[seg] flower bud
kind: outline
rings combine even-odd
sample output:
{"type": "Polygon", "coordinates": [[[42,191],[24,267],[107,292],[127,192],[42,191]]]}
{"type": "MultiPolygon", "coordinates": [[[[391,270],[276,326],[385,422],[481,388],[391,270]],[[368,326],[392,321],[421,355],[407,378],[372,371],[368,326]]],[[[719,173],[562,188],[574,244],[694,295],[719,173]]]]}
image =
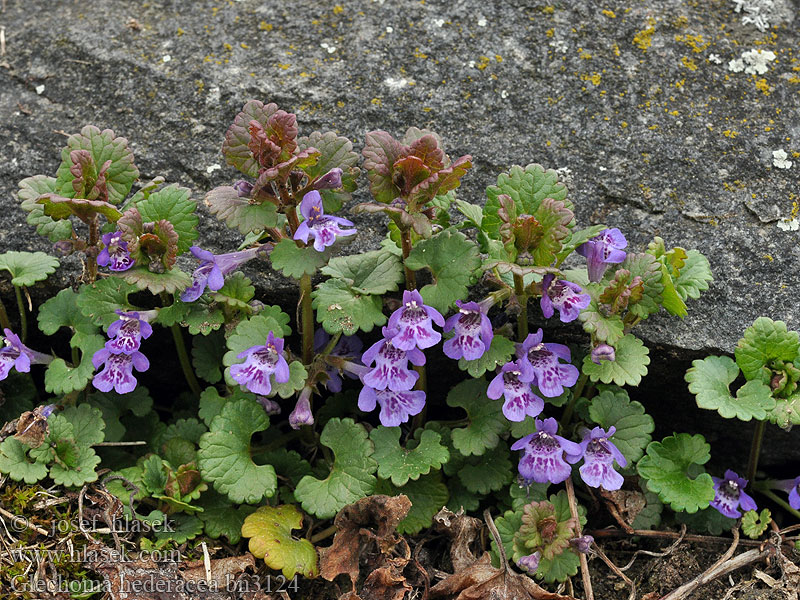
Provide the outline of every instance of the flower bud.
{"type": "Polygon", "coordinates": [[[603,360],[611,361],[615,361],[615,348],[607,344],[601,344],[591,350],[591,360],[596,364],[601,364],[603,360]]]}
{"type": "Polygon", "coordinates": [[[251,194],[253,188],[252,184],[244,180],[239,180],[231,186],[237,191],[239,197],[249,198],[251,194]]]}
{"type": "Polygon", "coordinates": [[[291,428],[296,430],[305,425],[313,425],[314,419],[311,410],[309,399],[310,393],[306,395],[305,390],[301,394],[295,407],[289,417],[289,423],[291,428]]]}
{"type": "Polygon", "coordinates": [[[573,549],[582,554],[586,554],[590,551],[591,545],[594,541],[593,536],[589,535],[585,535],[580,537],[572,538],[569,542],[573,549]]]}
{"type": "Polygon", "coordinates": [[[516,561],[518,566],[523,569],[530,573],[534,573],[538,568],[541,556],[539,551],[529,555],[523,556],[516,561]]]}
{"type": "Polygon", "coordinates": [[[268,416],[277,415],[281,413],[281,409],[280,405],[276,402],[266,397],[262,396],[256,396],[256,400],[263,406],[265,411],[268,416]]]}
{"type": "Polygon", "coordinates": [[[315,190],[336,189],[341,187],[342,183],[342,168],[332,168],[330,171],[313,183],[311,189],[315,190]]]}
{"type": "Polygon", "coordinates": [[[62,256],[69,256],[74,251],[74,247],[72,241],[66,240],[61,241],[57,242],[53,245],[53,250],[62,256]]]}

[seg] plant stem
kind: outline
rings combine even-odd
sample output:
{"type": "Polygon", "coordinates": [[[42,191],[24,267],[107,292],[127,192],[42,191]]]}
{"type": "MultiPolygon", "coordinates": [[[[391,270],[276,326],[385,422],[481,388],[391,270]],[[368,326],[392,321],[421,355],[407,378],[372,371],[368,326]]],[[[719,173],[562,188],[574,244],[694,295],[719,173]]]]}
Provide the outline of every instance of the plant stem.
{"type": "Polygon", "coordinates": [[[300,280],[301,308],[300,306],[302,323],[301,325],[302,335],[302,349],[303,363],[310,366],[313,356],[314,334],[314,319],[311,294],[312,292],[312,284],[310,275],[304,274],[300,280]]]}
{"type": "Polygon", "coordinates": [[[754,488],[763,495],[770,499],[777,504],[787,511],[794,515],[796,518],[800,519],[800,511],[797,510],[791,507],[788,502],[781,498],[771,490],[765,489],[754,488]]]}
{"type": "MultiPolygon", "coordinates": [[[[407,229],[403,229],[401,232],[401,244],[404,263],[410,254],[412,249],[411,236],[411,232],[407,229]]],[[[415,272],[404,265],[405,277],[407,290],[413,290],[417,288],[415,272]]]]}
{"type": "Polygon", "coordinates": [[[91,250],[87,255],[87,271],[89,278],[89,283],[93,283],[96,279],[98,270],[97,266],[96,257],[97,244],[98,244],[100,238],[99,233],[99,227],[97,215],[93,215],[88,224],[89,226],[89,231],[88,250],[91,250]]]}
{"type": "Polygon", "coordinates": [[[524,290],[524,281],[522,276],[517,274],[513,275],[515,290],[515,294],[520,307],[520,312],[517,325],[518,327],[517,336],[520,343],[524,342],[528,335],[528,324],[527,303],[528,297],[524,290]]]}
{"type": "Polygon", "coordinates": [[[766,425],[766,421],[759,421],[756,426],[752,439],[746,475],[746,479],[750,482],[754,481],[757,469],[760,452],[766,425]]]}
{"type": "MultiPolygon", "coordinates": [[[[575,520],[577,530],[576,537],[581,537],[581,528],[574,488],[571,477],[568,477],[565,481],[567,495],[571,516],[575,520]]],[[[579,555],[582,579],[586,600],[594,600],[593,592],[586,554],[580,552],[579,555]]]]}
{"type": "Polygon", "coordinates": [[[76,367],[80,364],[81,360],[81,357],[79,349],[80,348],[74,347],[72,348],[71,349],[71,359],[74,367],[76,367]]]}
{"type": "Polygon", "coordinates": [[[336,525],[332,525],[327,528],[315,534],[310,538],[310,543],[315,544],[333,535],[338,531],[336,525]]]}
{"type": "Polygon", "coordinates": [[[577,400],[580,397],[589,377],[585,374],[582,373],[573,391],[573,393],[563,413],[560,423],[562,429],[568,425],[572,417],[574,411],[574,407],[577,400]]]}
{"type": "Polygon", "coordinates": [[[11,330],[11,325],[5,308],[1,299],[0,302],[0,326],[7,329],[11,330]]]}
{"type": "Polygon", "coordinates": [[[171,330],[176,349],[184,376],[192,392],[199,397],[202,392],[200,384],[195,375],[189,358],[180,326],[176,323],[171,326],[171,330]]]}
{"type": "Polygon", "coordinates": [[[23,343],[26,341],[27,335],[27,319],[25,306],[22,297],[21,290],[19,286],[13,285],[17,301],[20,319],[20,336],[23,343]]]}

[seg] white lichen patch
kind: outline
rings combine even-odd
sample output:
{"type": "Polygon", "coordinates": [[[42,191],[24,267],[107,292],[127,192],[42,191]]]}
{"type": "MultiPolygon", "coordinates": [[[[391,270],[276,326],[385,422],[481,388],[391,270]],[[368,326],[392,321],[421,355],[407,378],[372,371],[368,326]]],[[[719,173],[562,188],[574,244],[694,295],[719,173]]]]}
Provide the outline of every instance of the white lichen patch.
{"type": "Polygon", "coordinates": [[[483,27],[487,26],[487,19],[484,17],[482,16],[478,18],[477,24],[479,27],[483,27]]]}
{"type": "Polygon", "coordinates": [[[716,54],[712,53],[708,55],[708,60],[713,63],[716,64],[722,64],[722,59],[716,54]]]}
{"type": "Polygon", "coordinates": [[[740,58],[731,60],[728,67],[731,72],[744,72],[748,74],[764,74],[769,70],[768,63],[774,61],[777,57],[775,53],[769,50],[765,51],[753,49],[743,53],[740,58]]]}
{"type": "Polygon", "coordinates": [[[214,171],[219,170],[221,169],[221,165],[215,163],[215,164],[210,165],[206,168],[206,172],[209,174],[213,173],[214,171]]]}
{"type": "Polygon", "coordinates": [[[563,40],[552,40],[549,44],[554,50],[562,53],[566,53],[568,49],[568,43],[563,40]]]}
{"type": "Polygon", "coordinates": [[[773,165],[777,168],[784,169],[788,169],[792,167],[792,161],[788,160],[788,156],[787,152],[782,149],[780,149],[772,152],[773,161],[773,165]]]}
{"type": "Polygon", "coordinates": [[[35,90],[38,95],[41,95],[45,90],[45,85],[41,84],[43,85],[36,86],[35,90]]]}
{"type": "Polygon", "coordinates": [[[796,231],[800,230],[800,221],[797,217],[790,219],[782,219],[777,222],[777,227],[784,231],[796,231]]]}
{"type": "Polygon", "coordinates": [[[753,24],[759,31],[764,32],[770,27],[770,20],[773,16],[773,11],[775,7],[774,0],[731,0],[735,5],[735,11],[742,14],[741,23],[744,25],[753,24]]]}
{"type": "Polygon", "coordinates": [[[444,26],[445,22],[445,19],[439,18],[441,19],[436,19],[432,22],[435,26],[440,28],[444,26]]]}
{"type": "Polygon", "coordinates": [[[334,45],[330,44],[327,42],[323,42],[319,45],[324,49],[330,54],[334,53],[337,49],[334,45]]]}
{"type": "Polygon", "coordinates": [[[166,63],[171,61],[172,59],[171,55],[167,55],[169,54],[162,56],[162,62],[166,63]]]}
{"type": "Polygon", "coordinates": [[[404,78],[396,78],[390,77],[385,79],[383,83],[392,89],[400,89],[408,85],[408,80],[404,78]]]}
{"type": "Polygon", "coordinates": [[[501,90],[500,94],[501,98],[505,99],[507,98],[509,94],[508,94],[507,90],[501,90]]]}

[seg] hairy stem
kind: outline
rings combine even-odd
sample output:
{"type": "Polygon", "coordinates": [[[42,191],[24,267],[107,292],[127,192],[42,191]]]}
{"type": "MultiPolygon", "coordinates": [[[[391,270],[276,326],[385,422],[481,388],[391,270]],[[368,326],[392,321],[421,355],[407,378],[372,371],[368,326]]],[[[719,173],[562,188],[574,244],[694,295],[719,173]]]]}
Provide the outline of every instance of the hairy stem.
{"type": "Polygon", "coordinates": [[[20,336],[23,343],[26,341],[27,335],[27,318],[26,311],[20,288],[19,286],[14,285],[15,293],[19,312],[20,322],[20,336]]]}
{"type": "Polygon", "coordinates": [[[0,301],[0,326],[6,329],[11,329],[11,324],[8,317],[6,310],[1,299],[0,301]]]}
{"type": "Polygon", "coordinates": [[[517,274],[513,275],[515,290],[515,294],[520,307],[520,312],[517,324],[518,328],[517,333],[518,341],[523,342],[527,338],[529,330],[527,308],[527,303],[528,297],[524,290],[524,281],[522,276],[517,274]]]}
{"type": "Polygon", "coordinates": [[[580,397],[589,377],[585,374],[582,373],[574,389],[571,397],[563,413],[560,423],[562,429],[568,425],[572,417],[576,401],[580,397]]]}
{"type": "Polygon", "coordinates": [[[757,471],[759,457],[766,425],[766,421],[759,421],[756,426],[751,443],[751,445],[746,474],[746,478],[749,482],[753,482],[757,471]]]}
{"type": "Polygon", "coordinates": [[[301,295],[300,302],[301,317],[302,321],[301,327],[302,333],[302,351],[303,363],[310,366],[313,356],[314,332],[314,319],[311,294],[312,292],[312,284],[310,275],[304,274],[300,280],[300,291],[301,295]]]}
{"type": "MultiPolygon", "coordinates": [[[[401,241],[404,263],[410,254],[412,249],[411,236],[411,232],[407,229],[403,229],[401,232],[401,241]]],[[[406,290],[413,290],[417,288],[416,280],[416,276],[414,271],[405,266],[404,267],[406,286],[406,290]]]]}
{"type": "Polygon", "coordinates": [[[97,245],[100,239],[99,231],[99,227],[97,215],[93,215],[88,224],[89,226],[89,233],[87,261],[87,271],[90,285],[96,281],[98,269],[96,260],[97,252],[97,245]]]}
{"type": "Polygon", "coordinates": [[[180,326],[176,323],[171,326],[171,330],[176,349],[183,373],[187,383],[194,394],[199,397],[202,391],[199,382],[196,377],[192,367],[191,362],[185,344],[180,326]]]}
{"type": "MultiPolygon", "coordinates": [[[[567,495],[571,516],[576,521],[576,537],[581,537],[581,528],[574,488],[571,477],[568,477],[565,482],[567,495]]],[[[586,554],[580,552],[579,555],[582,579],[586,600],[594,600],[593,592],[586,554]]]]}

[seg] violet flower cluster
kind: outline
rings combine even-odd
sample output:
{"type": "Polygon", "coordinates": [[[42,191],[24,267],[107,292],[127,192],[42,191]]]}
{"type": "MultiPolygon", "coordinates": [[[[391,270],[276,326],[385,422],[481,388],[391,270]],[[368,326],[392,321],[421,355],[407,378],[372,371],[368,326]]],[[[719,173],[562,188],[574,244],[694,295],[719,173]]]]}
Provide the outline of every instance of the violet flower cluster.
{"type": "Polygon", "coordinates": [[[289,382],[290,374],[288,363],[283,355],[284,345],[284,339],[275,337],[271,330],[264,345],[258,345],[248,348],[236,356],[240,359],[245,359],[245,363],[235,364],[230,367],[230,376],[239,384],[249,391],[262,396],[269,396],[272,392],[272,378],[279,383],[289,382]]]}
{"type": "Polygon", "coordinates": [[[730,469],[725,472],[724,478],[711,477],[714,483],[715,497],[711,502],[710,506],[716,509],[725,516],[731,518],[736,519],[743,516],[739,509],[746,511],[753,510],[757,510],[757,506],[753,498],[747,494],[744,490],[748,483],[748,480],[741,477],[730,469]]]}
{"type": "Polygon", "coordinates": [[[202,263],[192,274],[192,285],[185,289],[180,298],[184,302],[193,302],[200,298],[207,288],[212,291],[219,291],[224,285],[224,277],[233,272],[246,262],[255,258],[266,251],[266,247],[256,247],[237,252],[216,255],[197,246],[191,246],[190,251],[202,263]]]}
{"type": "Polygon", "coordinates": [[[107,266],[111,271],[118,272],[126,271],[134,266],[134,261],[128,250],[128,243],[121,239],[122,231],[116,231],[102,235],[102,241],[104,247],[97,256],[96,261],[99,266],[107,266]]]}
{"type": "Polygon", "coordinates": [[[369,348],[362,356],[362,361],[367,368],[360,377],[364,385],[359,395],[358,406],[361,411],[370,412],[379,404],[381,408],[379,415],[382,425],[389,427],[397,426],[408,421],[410,417],[419,414],[425,406],[425,391],[412,389],[420,375],[409,368],[408,363],[420,366],[425,364],[425,355],[421,350],[434,346],[441,340],[441,334],[433,329],[434,323],[441,327],[445,325],[444,317],[435,309],[424,304],[422,297],[417,290],[409,291],[403,292],[403,304],[390,316],[387,327],[382,330],[384,338],[369,348]]]}
{"type": "MultiPolygon", "coordinates": [[[[334,243],[337,237],[351,236],[356,233],[356,229],[343,229],[339,226],[350,227],[355,226],[352,222],[343,218],[325,214],[321,194],[315,190],[305,194],[300,204],[300,211],[305,220],[299,224],[293,238],[307,244],[310,236],[314,239],[313,246],[317,252],[321,252],[334,243]]],[[[340,171],[338,185],[341,185],[341,173],[340,171]]]]}
{"type": "Polygon", "coordinates": [[[102,348],[95,353],[92,358],[92,363],[95,369],[99,369],[102,365],[103,369],[94,375],[92,382],[93,386],[104,393],[113,390],[120,394],[132,392],[137,384],[137,379],[133,374],[133,370],[144,372],[149,368],[149,361],[145,355],[139,351],[142,339],[147,339],[152,333],[152,327],[144,317],[148,316],[134,311],[128,312],[117,310],[116,312],[120,318],[109,327],[108,332],[109,339],[102,348]]]}
{"type": "Polygon", "coordinates": [[[627,241],[623,234],[616,228],[602,230],[599,234],[577,248],[577,253],[587,258],[587,268],[590,281],[596,282],[602,279],[609,265],[622,263],[626,257],[626,253],[623,249],[627,247],[627,241]]]}

